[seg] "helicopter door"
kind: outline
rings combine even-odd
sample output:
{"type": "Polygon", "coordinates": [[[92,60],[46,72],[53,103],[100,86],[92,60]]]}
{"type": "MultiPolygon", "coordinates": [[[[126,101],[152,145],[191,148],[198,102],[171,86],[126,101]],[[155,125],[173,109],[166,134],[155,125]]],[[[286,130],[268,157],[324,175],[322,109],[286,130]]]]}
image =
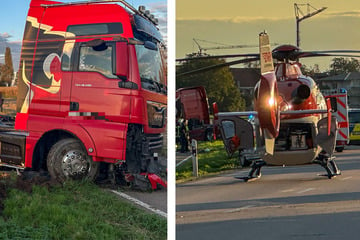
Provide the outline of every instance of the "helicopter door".
{"type": "Polygon", "coordinates": [[[316,137],[317,144],[325,151],[329,154],[331,155],[334,151],[336,143],[336,138],[338,126],[337,128],[337,120],[335,116],[331,117],[330,135],[328,135],[328,118],[323,118],[319,121],[317,125],[318,129],[318,133],[316,137]]]}
{"type": "Polygon", "coordinates": [[[254,149],[254,128],[250,122],[237,116],[227,116],[225,117],[219,116],[219,122],[220,132],[228,155],[231,156],[238,150],[243,149],[254,149]]]}

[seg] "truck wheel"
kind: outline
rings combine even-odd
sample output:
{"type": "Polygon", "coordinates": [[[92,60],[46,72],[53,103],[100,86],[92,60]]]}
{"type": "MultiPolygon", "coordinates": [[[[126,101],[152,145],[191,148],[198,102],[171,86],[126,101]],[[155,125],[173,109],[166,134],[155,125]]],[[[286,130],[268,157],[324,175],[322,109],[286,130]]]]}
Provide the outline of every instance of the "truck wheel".
{"type": "Polygon", "coordinates": [[[47,159],[47,165],[50,176],[60,182],[63,182],[68,179],[72,179],[77,180],[86,179],[91,181],[94,180],[97,175],[99,166],[98,162],[94,162],[91,157],[87,154],[86,150],[80,141],[76,139],[68,138],[60,141],[53,145],[49,152],[47,159]]]}
{"type": "Polygon", "coordinates": [[[336,152],[341,152],[345,149],[344,148],[342,145],[341,147],[337,147],[335,148],[336,152]]]}

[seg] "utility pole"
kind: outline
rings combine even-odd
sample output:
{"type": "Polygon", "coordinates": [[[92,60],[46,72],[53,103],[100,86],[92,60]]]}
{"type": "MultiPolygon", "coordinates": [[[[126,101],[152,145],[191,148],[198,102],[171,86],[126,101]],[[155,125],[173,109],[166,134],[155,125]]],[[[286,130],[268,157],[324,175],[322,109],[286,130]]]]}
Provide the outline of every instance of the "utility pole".
{"type": "Polygon", "coordinates": [[[300,33],[299,26],[301,21],[311,17],[327,9],[327,7],[322,7],[321,9],[317,9],[312,6],[308,3],[309,4],[300,4],[294,3],[294,7],[296,19],[296,44],[298,48],[300,45],[300,33]],[[305,15],[301,10],[299,6],[307,6],[307,14],[305,15]],[[310,12],[311,9],[315,11],[310,12]]]}

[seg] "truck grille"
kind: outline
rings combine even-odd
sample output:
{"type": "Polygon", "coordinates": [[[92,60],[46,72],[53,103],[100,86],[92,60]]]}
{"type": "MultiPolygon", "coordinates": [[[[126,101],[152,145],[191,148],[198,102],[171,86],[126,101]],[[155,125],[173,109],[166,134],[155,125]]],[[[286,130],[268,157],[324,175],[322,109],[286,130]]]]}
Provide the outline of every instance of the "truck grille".
{"type": "Polygon", "coordinates": [[[161,149],[163,145],[163,135],[161,134],[147,134],[146,137],[146,143],[149,146],[148,149],[151,150],[161,149]]]}
{"type": "Polygon", "coordinates": [[[165,124],[166,114],[166,105],[159,103],[148,101],[147,103],[148,123],[149,127],[154,128],[163,128],[165,124]]]}

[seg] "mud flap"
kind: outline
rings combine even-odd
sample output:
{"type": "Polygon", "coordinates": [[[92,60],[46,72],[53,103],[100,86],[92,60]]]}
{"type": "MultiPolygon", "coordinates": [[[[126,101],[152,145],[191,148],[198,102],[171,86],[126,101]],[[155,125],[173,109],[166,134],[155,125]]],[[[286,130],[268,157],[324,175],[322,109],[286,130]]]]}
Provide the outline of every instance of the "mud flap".
{"type": "Polygon", "coordinates": [[[236,115],[232,116],[221,116],[220,114],[219,119],[220,132],[227,152],[229,156],[232,156],[237,150],[242,149],[250,149],[254,148],[254,130],[252,124],[247,120],[243,119],[236,115]]]}

